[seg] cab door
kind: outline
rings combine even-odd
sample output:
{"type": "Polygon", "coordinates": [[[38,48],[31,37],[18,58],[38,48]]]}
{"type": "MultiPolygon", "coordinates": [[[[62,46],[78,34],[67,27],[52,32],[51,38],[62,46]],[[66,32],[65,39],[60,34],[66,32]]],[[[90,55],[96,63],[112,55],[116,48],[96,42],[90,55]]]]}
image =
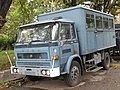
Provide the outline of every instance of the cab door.
{"type": "Polygon", "coordinates": [[[73,37],[76,37],[72,35],[76,33],[72,31],[74,30],[73,24],[69,23],[61,23],[60,26],[59,34],[60,46],[60,60],[61,72],[63,70],[66,63],[68,59],[71,55],[73,55],[74,46],[74,42],[73,37]]]}

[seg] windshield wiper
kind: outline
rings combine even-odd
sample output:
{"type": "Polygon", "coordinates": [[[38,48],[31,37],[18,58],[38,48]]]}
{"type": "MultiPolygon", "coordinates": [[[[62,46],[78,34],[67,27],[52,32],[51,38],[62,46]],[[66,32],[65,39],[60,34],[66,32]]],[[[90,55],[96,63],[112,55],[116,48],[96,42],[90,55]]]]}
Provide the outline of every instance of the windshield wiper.
{"type": "Polygon", "coordinates": [[[33,42],[46,42],[42,40],[30,40],[32,41],[28,42],[28,44],[31,44],[33,42]]]}

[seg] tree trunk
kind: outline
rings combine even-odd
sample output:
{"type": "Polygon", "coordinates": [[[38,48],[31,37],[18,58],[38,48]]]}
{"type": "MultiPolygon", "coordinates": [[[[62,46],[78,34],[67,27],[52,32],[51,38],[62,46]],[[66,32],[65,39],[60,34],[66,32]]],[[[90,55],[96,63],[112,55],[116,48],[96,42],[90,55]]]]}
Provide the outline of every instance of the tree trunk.
{"type": "Polygon", "coordinates": [[[6,21],[5,20],[6,15],[9,9],[12,2],[12,0],[0,0],[0,27],[2,27],[6,21]]]}
{"type": "Polygon", "coordinates": [[[77,0],[72,0],[72,6],[76,6],[77,4],[77,0]]]}

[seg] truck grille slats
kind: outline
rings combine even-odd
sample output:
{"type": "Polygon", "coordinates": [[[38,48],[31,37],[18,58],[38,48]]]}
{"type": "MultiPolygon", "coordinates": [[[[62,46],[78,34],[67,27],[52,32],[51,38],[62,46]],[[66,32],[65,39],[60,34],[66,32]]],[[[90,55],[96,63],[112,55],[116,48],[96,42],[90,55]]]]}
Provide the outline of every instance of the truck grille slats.
{"type": "Polygon", "coordinates": [[[47,53],[18,53],[17,55],[18,59],[48,59],[48,57],[47,53]]]}
{"type": "Polygon", "coordinates": [[[17,65],[23,67],[21,66],[26,67],[50,67],[51,65],[50,64],[52,63],[48,62],[17,62],[17,65]]]}

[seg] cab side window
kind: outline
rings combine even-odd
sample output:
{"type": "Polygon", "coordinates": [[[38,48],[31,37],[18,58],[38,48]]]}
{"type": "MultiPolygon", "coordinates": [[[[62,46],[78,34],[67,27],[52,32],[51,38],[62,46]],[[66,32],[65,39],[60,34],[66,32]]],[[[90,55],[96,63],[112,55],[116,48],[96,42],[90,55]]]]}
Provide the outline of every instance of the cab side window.
{"type": "Polygon", "coordinates": [[[59,32],[60,34],[60,40],[71,39],[70,28],[70,24],[61,24],[61,28],[59,32]]]}
{"type": "Polygon", "coordinates": [[[76,37],[74,26],[75,25],[71,24],[71,27],[72,39],[75,39],[76,37]]]}

